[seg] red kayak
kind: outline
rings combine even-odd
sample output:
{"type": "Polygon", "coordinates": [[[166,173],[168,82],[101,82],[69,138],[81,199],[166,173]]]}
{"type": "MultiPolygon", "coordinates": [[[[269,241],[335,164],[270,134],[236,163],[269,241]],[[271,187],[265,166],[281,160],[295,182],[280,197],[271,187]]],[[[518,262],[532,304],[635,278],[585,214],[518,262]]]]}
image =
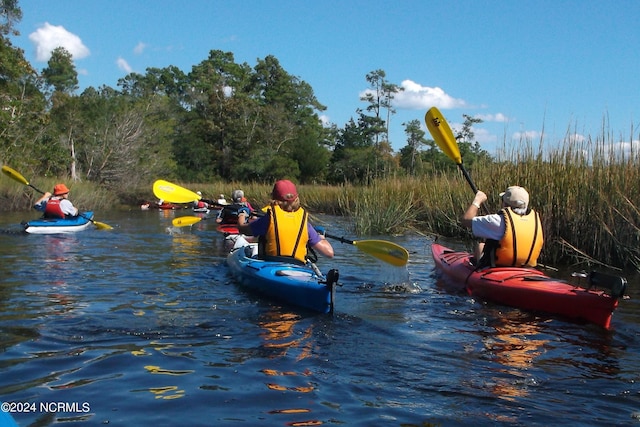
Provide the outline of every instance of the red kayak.
{"type": "Polygon", "coordinates": [[[609,329],[612,315],[618,305],[618,301],[625,293],[626,279],[604,273],[593,272],[589,274],[589,289],[577,286],[562,280],[549,277],[539,270],[532,268],[504,267],[485,268],[477,271],[470,262],[471,254],[452,250],[436,243],[432,243],[432,254],[437,268],[444,278],[457,285],[464,285],[469,295],[481,299],[521,309],[548,313],[563,316],[571,319],[593,323],[609,329]],[[607,292],[595,288],[606,288],[607,292]]]}
{"type": "Polygon", "coordinates": [[[226,235],[235,235],[239,234],[239,231],[237,227],[237,224],[219,224],[217,227],[217,231],[224,233],[226,235]]]}

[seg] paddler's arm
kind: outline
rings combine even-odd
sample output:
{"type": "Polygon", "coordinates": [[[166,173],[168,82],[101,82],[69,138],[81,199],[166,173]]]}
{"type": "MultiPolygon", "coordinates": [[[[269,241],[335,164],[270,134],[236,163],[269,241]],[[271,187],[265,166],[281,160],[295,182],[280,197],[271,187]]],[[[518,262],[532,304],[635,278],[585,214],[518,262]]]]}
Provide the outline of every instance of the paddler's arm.
{"type": "Polygon", "coordinates": [[[461,225],[467,228],[471,228],[473,218],[476,217],[481,207],[482,203],[486,202],[487,198],[486,194],[482,191],[478,191],[475,196],[472,202],[467,209],[463,215],[461,219],[461,225]]]}
{"type": "Polygon", "coordinates": [[[324,234],[320,233],[308,222],[307,227],[309,238],[309,244],[313,249],[318,251],[319,253],[328,258],[334,258],[334,250],[330,242],[326,240],[324,234]]]}
{"type": "Polygon", "coordinates": [[[34,204],[33,208],[39,211],[44,211],[46,205],[44,202],[48,201],[51,197],[53,193],[47,192],[45,192],[40,199],[37,200],[34,204]]]}
{"type": "Polygon", "coordinates": [[[253,232],[249,223],[247,223],[248,217],[249,214],[245,211],[243,210],[239,212],[238,217],[238,221],[237,226],[240,233],[246,235],[252,236],[253,232]]]}
{"type": "Polygon", "coordinates": [[[266,234],[270,220],[269,216],[267,215],[262,216],[255,220],[252,220],[247,223],[247,222],[251,216],[251,213],[248,208],[244,207],[238,210],[238,219],[237,223],[239,232],[246,235],[253,236],[260,236],[266,234]]]}

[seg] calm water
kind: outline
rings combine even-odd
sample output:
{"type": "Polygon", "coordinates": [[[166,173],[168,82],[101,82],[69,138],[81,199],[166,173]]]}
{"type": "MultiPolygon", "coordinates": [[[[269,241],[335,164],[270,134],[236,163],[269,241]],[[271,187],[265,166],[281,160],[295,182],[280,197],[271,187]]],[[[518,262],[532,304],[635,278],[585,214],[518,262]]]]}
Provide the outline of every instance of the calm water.
{"type": "MultiPolygon", "coordinates": [[[[73,235],[37,236],[6,233],[14,225],[37,213],[0,213],[0,311],[0,401],[35,404],[31,412],[13,414],[20,426],[70,425],[121,426],[251,426],[256,425],[289,426],[340,425],[356,426],[559,425],[640,425],[640,281],[631,277],[630,298],[622,302],[613,319],[612,331],[524,313],[514,309],[477,302],[456,289],[446,288],[434,276],[429,239],[415,234],[393,240],[411,250],[408,268],[391,267],[358,251],[356,247],[333,242],[337,258],[318,262],[321,269],[340,268],[342,287],[338,289],[335,315],[319,315],[284,307],[241,290],[226,273],[226,248],[212,221],[204,221],[191,228],[169,229],[174,212],[138,211],[99,214],[95,219],[113,225],[114,231],[90,230],[73,235]]],[[[331,234],[344,235],[344,228],[336,218],[323,218],[331,234]]]]}

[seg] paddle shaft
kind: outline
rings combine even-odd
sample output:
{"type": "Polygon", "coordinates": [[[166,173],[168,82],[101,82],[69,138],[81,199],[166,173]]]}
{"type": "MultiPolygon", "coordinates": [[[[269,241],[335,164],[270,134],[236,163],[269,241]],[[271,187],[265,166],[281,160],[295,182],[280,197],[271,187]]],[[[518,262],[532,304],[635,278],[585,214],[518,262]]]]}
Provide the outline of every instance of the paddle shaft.
{"type": "Polygon", "coordinates": [[[324,233],[325,237],[334,239],[339,241],[342,243],[346,243],[354,245],[356,243],[352,240],[346,239],[344,237],[340,237],[332,235],[328,233],[324,233]]]}
{"type": "Polygon", "coordinates": [[[463,175],[470,186],[474,193],[475,195],[478,191],[478,190],[471,177],[466,169],[462,163],[459,163],[458,166],[461,171],[462,171],[463,175]]]}

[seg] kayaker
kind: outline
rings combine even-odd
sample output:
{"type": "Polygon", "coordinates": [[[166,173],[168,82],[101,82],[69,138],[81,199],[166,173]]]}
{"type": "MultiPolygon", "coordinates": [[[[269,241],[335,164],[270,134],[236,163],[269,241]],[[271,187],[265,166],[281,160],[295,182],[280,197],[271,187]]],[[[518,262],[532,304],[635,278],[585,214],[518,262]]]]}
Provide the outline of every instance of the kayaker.
{"type": "Polygon", "coordinates": [[[279,257],[292,257],[303,263],[306,262],[307,250],[307,245],[330,259],[335,255],[332,245],[324,237],[317,232],[308,220],[308,215],[305,209],[301,207],[297,190],[295,184],[288,180],[279,180],[274,185],[272,192],[272,200],[267,210],[267,214],[247,224],[246,222],[250,212],[248,208],[240,209],[238,217],[238,228],[241,234],[259,236],[259,254],[260,258],[279,257]]]}
{"type": "Polygon", "coordinates": [[[502,266],[535,267],[543,244],[543,232],[539,214],[529,207],[529,194],[524,188],[517,186],[509,186],[500,196],[502,203],[502,208],[498,213],[478,216],[481,204],[487,201],[487,195],[481,191],[477,192],[473,201],[464,214],[461,220],[462,225],[471,229],[474,236],[485,239],[485,243],[480,242],[476,247],[475,254],[476,265],[480,267],[491,266],[502,266]]]}
{"type": "Polygon", "coordinates": [[[232,203],[223,207],[219,212],[216,218],[216,222],[220,224],[234,224],[234,225],[238,223],[238,218],[239,210],[245,208],[252,212],[253,209],[244,196],[244,192],[241,190],[234,190],[232,193],[232,203]]]}
{"type": "Polygon", "coordinates": [[[195,193],[201,198],[195,200],[193,203],[193,209],[207,209],[209,208],[209,204],[206,200],[202,198],[202,194],[199,190],[195,193]]]}
{"type": "Polygon", "coordinates": [[[247,200],[245,197],[243,190],[237,189],[239,190],[234,190],[232,193],[232,203],[241,204],[249,208],[250,211],[254,211],[251,205],[247,200]]]}
{"type": "Polygon", "coordinates": [[[44,218],[61,218],[63,219],[68,216],[78,216],[78,210],[68,198],[69,190],[63,183],[54,185],[53,193],[45,192],[41,198],[35,202],[34,207],[35,209],[44,213],[44,218]]]}

